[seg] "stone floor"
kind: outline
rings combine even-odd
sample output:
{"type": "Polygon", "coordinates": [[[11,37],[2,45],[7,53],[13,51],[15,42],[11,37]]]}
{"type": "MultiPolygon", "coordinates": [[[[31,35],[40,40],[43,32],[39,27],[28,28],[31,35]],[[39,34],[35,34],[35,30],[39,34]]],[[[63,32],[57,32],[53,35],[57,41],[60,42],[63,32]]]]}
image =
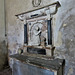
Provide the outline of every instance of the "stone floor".
{"type": "Polygon", "coordinates": [[[8,68],[0,72],[0,75],[12,75],[12,72],[10,68],[8,68]]]}

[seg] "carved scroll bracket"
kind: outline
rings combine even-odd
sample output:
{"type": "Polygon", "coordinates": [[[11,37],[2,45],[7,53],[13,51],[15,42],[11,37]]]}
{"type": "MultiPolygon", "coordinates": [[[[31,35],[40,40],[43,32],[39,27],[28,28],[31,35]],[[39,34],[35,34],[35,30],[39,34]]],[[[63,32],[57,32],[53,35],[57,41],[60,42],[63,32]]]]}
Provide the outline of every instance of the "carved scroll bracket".
{"type": "Polygon", "coordinates": [[[25,25],[27,23],[26,18],[24,15],[25,14],[20,14],[22,15],[18,15],[17,17],[21,22],[22,20],[25,25]]]}

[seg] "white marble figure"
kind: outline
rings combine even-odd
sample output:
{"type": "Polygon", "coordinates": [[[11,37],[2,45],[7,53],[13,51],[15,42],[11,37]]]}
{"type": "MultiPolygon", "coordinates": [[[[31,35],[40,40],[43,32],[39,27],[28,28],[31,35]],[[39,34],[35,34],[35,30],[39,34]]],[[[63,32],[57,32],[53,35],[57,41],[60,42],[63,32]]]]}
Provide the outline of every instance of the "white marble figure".
{"type": "Polygon", "coordinates": [[[37,46],[39,46],[41,41],[40,38],[41,29],[37,26],[36,26],[33,33],[34,33],[31,40],[32,40],[32,45],[37,46]]]}

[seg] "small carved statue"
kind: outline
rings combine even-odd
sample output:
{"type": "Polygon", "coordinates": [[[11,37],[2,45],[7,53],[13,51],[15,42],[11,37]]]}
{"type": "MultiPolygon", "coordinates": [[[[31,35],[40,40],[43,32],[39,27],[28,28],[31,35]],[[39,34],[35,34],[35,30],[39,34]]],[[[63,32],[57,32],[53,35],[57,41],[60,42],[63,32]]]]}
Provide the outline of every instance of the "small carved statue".
{"type": "Polygon", "coordinates": [[[32,45],[39,46],[41,41],[40,37],[41,33],[41,30],[37,25],[34,30],[33,36],[32,39],[32,45]]]}

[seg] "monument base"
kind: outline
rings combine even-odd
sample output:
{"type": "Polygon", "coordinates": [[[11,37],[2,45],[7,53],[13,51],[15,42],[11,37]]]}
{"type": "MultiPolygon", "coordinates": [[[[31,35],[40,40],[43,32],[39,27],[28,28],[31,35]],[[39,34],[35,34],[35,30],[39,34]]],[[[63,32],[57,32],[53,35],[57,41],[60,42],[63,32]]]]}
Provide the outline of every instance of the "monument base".
{"type": "Polygon", "coordinates": [[[63,75],[63,69],[65,60],[63,59],[54,59],[54,57],[46,57],[48,56],[44,57],[46,56],[44,55],[38,57],[38,55],[30,54],[22,55],[16,54],[9,57],[13,59],[13,65],[12,72],[13,74],[11,75],[63,75]]]}

